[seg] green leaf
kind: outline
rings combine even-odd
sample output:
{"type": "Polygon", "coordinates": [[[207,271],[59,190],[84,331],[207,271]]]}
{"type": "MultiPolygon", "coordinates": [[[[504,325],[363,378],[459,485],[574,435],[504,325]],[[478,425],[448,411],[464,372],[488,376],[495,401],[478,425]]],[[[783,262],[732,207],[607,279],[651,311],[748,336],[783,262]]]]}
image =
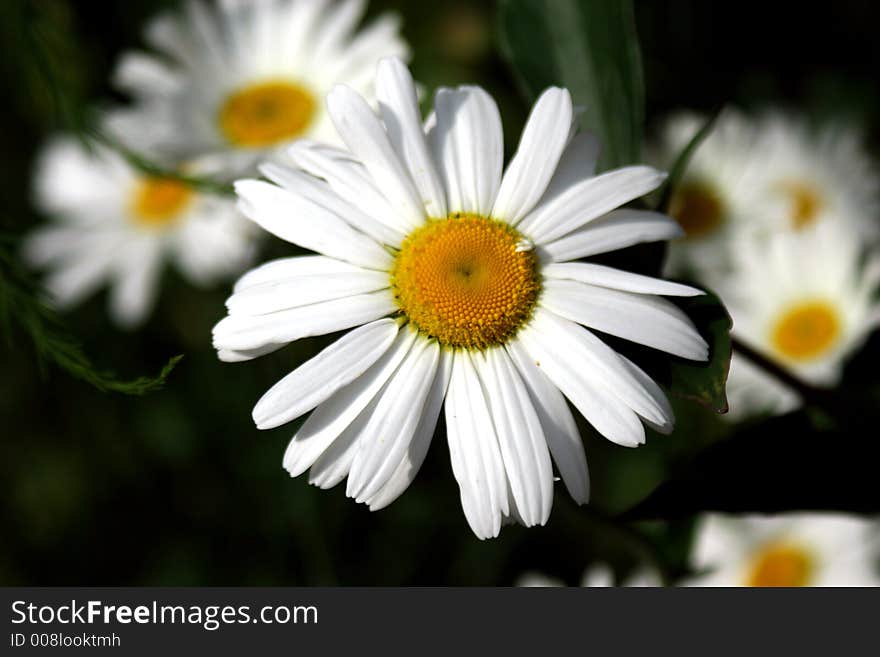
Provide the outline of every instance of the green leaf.
{"type": "Polygon", "coordinates": [[[51,363],[100,390],[132,395],[143,395],[161,388],[171,372],[183,356],[179,355],[170,359],[156,377],[141,377],[128,381],[119,380],[112,373],[97,370],[76,339],[66,331],[55,312],[44,303],[44,293],[32,278],[20,265],[13,254],[17,241],[7,236],[0,235],[0,325],[3,329],[8,347],[13,348],[12,338],[16,328],[29,337],[40,363],[51,363]]]}
{"type": "Polygon", "coordinates": [[[732,321],[725,307],[715,294],[707,291],[706,295],[682,299],[680,304],[685,312],[694,322],[699,332],[708,342],[710,349],[708,363],[681,359],[675,359],[670,362],[667,383],[672,393],[684,398],[694,401],[719,413],[727,413],[728,403],[726,395],[726,384],[732,351],[730,333],[732,321]]]}
{"type": "Polygon", "coordinates": [[[601,168],[606,169],[639,162],[644,122],[644,83],[632,3],[625,0],[502,0],[499,11],[501,49],[527,95],[533,99],[549,86],[557,85],[569,88],[575,104],[586,108],[581,120],[583,128],[595,133],[602,142],[601,168]]]}
{"type": "Polygon", "coordinates": [[[660,199],[657,205],[657,211],[668,213],[669,206],[676,187],[684,174],[695,151],[711,132],[721,112],[721,108],[717,108],[704,123],[677,157],[660,191],[660,199]]]}

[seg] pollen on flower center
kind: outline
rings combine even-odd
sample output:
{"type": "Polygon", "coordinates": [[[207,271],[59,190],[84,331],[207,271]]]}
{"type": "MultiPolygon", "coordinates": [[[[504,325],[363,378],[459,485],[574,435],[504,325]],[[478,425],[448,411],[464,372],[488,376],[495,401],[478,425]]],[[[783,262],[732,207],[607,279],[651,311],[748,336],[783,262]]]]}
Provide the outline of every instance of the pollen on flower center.
{"type": "Polygon", "coordinates": [[[825,301],[809,301],[792,307],[780,316],[772,330],[772,344],[783,357],[794,360],[806,360],[820,356],[833,346],[841,330],[841,322],[838,311],[833,305],[825,301]]]}
{"type": "Polygon", "coordinates": [[[131,205],[131,209],[135,219],[138,223],[152,227],[161,227],[172,223],[191,202],[193,194],[192,190],[184,183],[170,178],[154,177],[146,177],[137,183],[131,205]]]}
{"type": "Polygon", "coordinates": [[[790,218],[793,228],[797,230],[805,228],[813,224],[820,213],[823,205],[821,197],[811,185],[796,181],[782,183],[782,189],[790,202],[790,218]]]}
{"type": "Polygon", "coordinates": [[[755,558],[746,582],[748,586],[757,587],[803,587],[809,584],[814,567],[813,558],[807,551],[797,545],[781,544],[771,544],[763,549],[755,558]]]}
{"type": "Polygon", "coordinates": [[[522,250],[523,238],[515,229],[501,222],[471,214],[456,214],[444,219],[434,219],[414,231],[404,240],[392,270],[392,283],[397,302],[402,312],[421,332],[447,346],[480,349],[506,343],[530,317],[540,289],[536,257],[532,249],[522,250]]]}
{"type": "Polygon", "coordinates": [[[217,120],[222,133],[231,145],[248,148],[267,147],[300,136],[312,121],[316,107],[314,95],[300,84],[287,81],[270,81],[248,86],[235,92],[226,99],[219,112],[217,120]]]}
{"type": "Polygon", "coordinates": [[[722,200],[712,187],[704,183],[698,182],[685,182],[678,187],[673,195],[670,205],[670,213],[682,227],[688,239],[699,238],[709,235],[721,225],[723,219],[724,209],[722,200]]]}

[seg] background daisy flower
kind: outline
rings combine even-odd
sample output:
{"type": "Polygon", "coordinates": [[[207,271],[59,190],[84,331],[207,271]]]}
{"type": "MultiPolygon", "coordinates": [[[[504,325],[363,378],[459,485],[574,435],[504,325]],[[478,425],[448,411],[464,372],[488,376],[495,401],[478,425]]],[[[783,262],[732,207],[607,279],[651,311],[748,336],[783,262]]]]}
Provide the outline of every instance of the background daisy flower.
{"type": "Polygon", "coordinates": [[[188,0],[182,14],[166,13],[153,20],[146,32],[146,39],[159,56],[136,51],[123,56],[114,77],[118,87],[132,95],[137,103],[128,119],[144,127],[145,114],[152,146],[178,159],[206,158],[217,160],[210,168],[242,173],[273,151],[298,138],[309,137],[325,141],[337,138],[322,100],[335,83],[342,82],[371,98],[375,63],[385,55],[405,56],[409,50],[399,35],[399,18],[386,13],[360,31],[355,31],[367,5],[364,0],[344,0],[334,3],[318,0],[224,0],[210,5],[200,0],[188,0]]]}
{"type": "Polygon", "coordinates": [[[693,568],[704,573],[686,583],[690,586],[742,586],[765,587],[839,586],[879,586],[880,582],[877,569],[878,545],[878,529],[876,523],[856,516],[828,513],[789,513],[774,516],[706,514],[699,523],[692,560],[693,568]]]}
{"type": "Polygon", "coordinates": [[[252,257],[252,231],[230,199],[198,191],[174,179],[148,176],[135,171],[118,153],[97,145],[90,153],[74,138],[60,137],[49,142],[41,154],[35,175],[35,204],[52,222],[34,230],[24,245],[26,258],[34,265],[47,270],[46,287],[59,307],[72,307],[104,285],[110,284],[109,313],[118,325],[130,327],[143,322],[154,304],[163,262],[169,260],[194,284],[205,285],[241,271],[252,257]]]}
{"type": "MultiPolygon", "coordinates": [[[[873,254],[863,262],[862,246],[853,235],[844,233],[835,224],[824,224],[807,233],[778,234],[748,245],[741,244],[736,257],[737,266],[732,274],[716,283],[734,321],[733,334],[749,346],[810,384],[829,387],[839,384],[844,363],[864,342],[880,321],[880,309],[876,297],[880,276],[880,258],[873,254]]],[[[732,417],[763,411],[784,412],[801,405],[798,396],[772,376],[734,353],[728,387],[732,417]]]]}
{"type": "Polygon", "coordinates": [[[346,495],[377,510],[392,502],[407,488],[423,462],[441,410],[445,416],[451,462],[467,520],[478,538],[496,537],[505,519],[531,526],[547,521],[553,498],[552,460],[575,501],[587,502],[589,482],[583,446],[565,398],[606,438],[633,447],[645,442],[645,424],[666,433],[675,420],[664,392],[642,369],[603,342],[590,328],[688,359],[706,360],[709,348],[682,310],[659,295],[694,296],[699,289],[575,260],[681,233],[674,221],[659,213],[618,207],[657,188],[665,175],[647,166],[631,166],[594,176],[597,144],[590,135],[575,135],[574,112],[568,91],[551,87],[538,99],[524,129],[516,154],[503,172],[502,125],[494,100],[478,86],[438,90],[427,128],[422,125],[412,78],[403,63],[393,58],[380,62],[376,82],[381,119],[353,89],[338,85],[327,98],[328,111],[348,150],[300,142],[288,154],[300,169],[268,163],[260,170],[271,182],[249,180],[236,183],[242,212],[270,233],[321,255],[275,260],[244,275],[227,303],[229,314],[214,328],[214,344],[222,360],[251,360],[301,338],[354,328],[268,390],[252,413],[258,428],[274,428],[313,411],[289,444],[283,464],[293,477],[310,469],[309,481],[325,489],[347,478],[346,495]]]}
{"type": "MultiPolygon", "coordinates": [[[[585,571],[581,580],[580,586],[589,588],[596,587],[603,588],[615,586],[615,578],[613,570],[607,564],[598,563],[591,566],[585,571]]],[[[663,586],[661,578],[655,571],[648,567],[642,566],[623,578],[617,586],[622,587],[633,587],[637,588],[648,587],[659,587],[663,586]]],[[[523,587],[561,587],[566,585],[560,580],[538,573],[531,572],[525,574],[518,579],[516,585],[523,587]]]]}

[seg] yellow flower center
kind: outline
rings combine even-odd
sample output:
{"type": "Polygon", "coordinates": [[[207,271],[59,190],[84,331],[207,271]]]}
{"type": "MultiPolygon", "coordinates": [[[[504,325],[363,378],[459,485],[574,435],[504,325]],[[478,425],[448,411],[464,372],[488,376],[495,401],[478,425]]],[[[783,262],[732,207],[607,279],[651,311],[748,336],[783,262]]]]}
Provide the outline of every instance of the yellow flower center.
{"type": "Polygon", "coordinates": [[[164,227],[174,222],[189,204],[193,196],[192,190],[185,184],[179,181],[167,178],[157,177],[146,177],[138,182],[131,202],[131,210],[137,223],[150,227],[164,227]]]}
{"type": "Polygon", "coordinates": [[[269,81],[245,87],[229,96],[220,110],[218,120],[221,131],[231,145],[249,148],[268,147],[300,136],[307,128],[314,117],[316,106],[315,98],[308,90],[296,83],[284,81],[269,81]]]}
{"type": "Polygon", "coordinates": [[[472,214],[456,214],[444,219],[433,219],[413,232],[404,240],[392,270],[392,284],[400,310],[421,332],[447,346],[481,349],[507,342],[529,318],[536,302],[540,287],[536,256],[519,233],[507,224],[472,214]]]}
{"type": "Polygon", "coordinates": [[[793,229],[799,230],[807,227],[814,223],[821,211],[823,206],[822,198],[815,189],[808,184],[796,181],[792,181],[781,184],[782,190],[790,202],[790,218],[793,229]]]}
{"type": "Polygon", "coordinates": [[[827,301],[808,301],[792,307],[781,315],[774,325],[772,331],[772,343],[777,352],[787,359],[804,361],[820,356],[833,346],[841,331],[841,322],[837,308],[827,301]]]}
{"type": "Polygon", "coordinates": [[[720,197],[711,186],[700,182],[685,182],[678,187],[672,197],[669,211],[682,227],[688,239],[705,237],[715,231],[722,224],[724,212],[724,205],[720,197]]]}
{"type": "Polygon", "coordinates": [[[807,586],[811,580],[814,569],[814,562],[812,556],[804,549],[795,545],[776,543],[767,546],[755,557],[746,581],[746,586],[757,587],[800,587],[807,586]]]}

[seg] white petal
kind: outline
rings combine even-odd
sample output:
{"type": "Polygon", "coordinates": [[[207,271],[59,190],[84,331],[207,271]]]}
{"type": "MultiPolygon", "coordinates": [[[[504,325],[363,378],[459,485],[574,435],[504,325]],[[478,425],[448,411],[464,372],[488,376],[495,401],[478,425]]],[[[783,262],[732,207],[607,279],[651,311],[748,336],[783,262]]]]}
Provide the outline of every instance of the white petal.
{"type": "Polygon", "coordinates": [[[396,246],[410,230],[408,223],[399,217],[398,213],[380,191],[362,164],[352,158],[348,152],[306,140],[299,140],[288,151],[289,158],[298,166],[308,172],[325,180],[335,192],[351,204],[360,208],[371,217],[383,225],[396,241],[382,241],[396,246]]]}
{"type": "Polygon", "coordinates": [[[335,486],[341,482],[348,474],[359,444],[359,439],[364,427],[372,416],[378,401],[378,397],[371,400],[366,407],[315,461],[309,472],[309,483],[323,489],[327,489],[335,486]]]}
{"type": "Polygon", "coordinates": [[[277,282],[298,277],[342,273],[354,273],[370,271],[349,263],[324,256],[296,256],[269,261],[247,272],[235,284],[233,292],[237,293],[251,287],[273,282],[277,282]]]}
{"type": "Polygon", "coordinates": [[[631,273],[615,268],[592,263],[570,262],[548,264],[542,268],[541,273],[545,278],[573,280],[593,285],[639,294],[649,294],[671,296],[696,296],[706,294],[703,290],[689,286],[660,279],[631,273]]]}
{"type": "Polygon", "coordinates": [[[544,281],[540,304],[555,314],[588,327],[685,358],[705,361],[708,357],[708,345],[685,314],[667,300],[655,296],[636,294],[591,285],[572,280],[548,279],[544,281]]]}
{"type": "Polygon", "coordinates": [[[598,139],[592,133],[582,133],[575,136],[567,146],[540,202],[542,205],[548,203],[566,191],[575,184],[579,183],[594,176],[600,148],[598,139]]]}
{"type": "Polygon", "coordinates": [[[467,351],[459,350],[454,353],[452,371],[445,408],[448,442],[453,473],[459,485],[463,509],[468,523],[478,538],[483,539],[497,536],[500,530],[502,517],[509,514],[507,482],[497,438],[488,406],[475,370],[467,351]]]}
{"type": "Polygon", "coordinates": [[[660,213],[639,210],[621,209],[610,213],[557,240],[542,245],[541,249],[547,258],[557,262],[573,260],[625,248],[640,243],[675,239],[684,235],[683,230],[673,219],[660,213]]]}
{"type": "Polygon", "coordinates": [[[306,337],[330,333],[373,321],[396,312],[396,305],[389,289],[378,292],[348,297],[257,316],[231,315],[220,321],[213,329],[214,347],[219,350],[245,351],[259,348],[271,343],[287,343],[306,337]]]}
{"type": "Polygon", "coordinates": [[[570,93],[565,89],[552,87],[543,92],[535,104],[524,128],[517,152],[512,159],[505,172],[491,213],[493,217],[514,225],[523,217],[532,210],[544,194],[568,142],[573,112],[570,93]]]}
{"type": "MultiPolygon", "coordinates": [[[[645,441],[644,427],[635,412],[614,393],[611,382],[603,380],[605,372],[595,367],[595,358],[585,343],[556,326],[554,321],[525,327],[520,331],[518,339],[536,365],[573,404],[598,432],[614,442],[626,446],[637,446],[645,441]]],[[[536,313],[535,319],[548,313],[536,313]]]]}
{"type": "Polygon", "coordinates": [[[367,234],[376,241],[383,244],[395,245],[399,244],[399,233],[359,209],[359,205],[351,203],[340,196],[327,182],[320,180],[309,174],[276,163],[268,162],[259,167],[260,172],[269,179],[294,194],[309,200],[341,219],[357,230],[367,234]]]}
{"type": "Polygon", "coordinates": [[[349,475],[346,494],[362,503],[378,492],[394,472],[407,450],[420,420],[434,377],[439,359],[440,348],[436,342],[420,339],[382,391],[375,411],[361,434],[359,445],[349,475]]]}
{"type": "Polygon", "coordinates": [[[160,269],[162,262],[160,241],[151,237],[144,237],[128,248],[120,264],[119,278],[110,290],[110,313],[116,323],[124,327],[132,327],[142,323],[153,305],[158,288],[160,269]]]}
{"type": "Polygon", "coordinates": [[[427,215],[438,218],[447,216],[445,191],[426,141],[418,105],[416,90],[409,69],[398,58],[386,58],[379,63],[376,79],[376,95],[389,138],[396,152],[408,168],[423,201],[427,215]]]}
{"type": "Polygon", "coordinates": [[[510,490],[523,524],[529,526],[546,523],[552,506],[553,490],[553,478],[549,452],[540,421],[530,399],[529,394],[505,350],[498,348],[488,350],[482,355],[475,355],[473,359],[486,396],[498,439],[510,490]]]}
{"type": "Polygon", "coordinates": [[[663,413],[667,419],[664,423],[659,424],[645,420],[651,427],[661,433],[667,434],[671,433],[674,427],[674,412],[666,395],[655,381],[637,365],[623,355],[617,354],[625,366],[633,375],[661,408],[663,409],[663,413]]]}
{"type": "Polygon", "coordinates": [[[270,429],[293,420],[324,402],[340,388],[360,376],[381,357],[390,346],[398,332],[397,322],[392,319],[384,319],[358,327],[330,345],[283,378],[261,397],[253,410],[253,419],[258,429],[270,429]]]}
{"type": "Polygon", "coordinates": [[[546,203],[542,203],[519,223],[519,229],[537,244],[545,244],[576,230],[585,224],[657,188],[667,175],[648,166],[630,166],[604,173],[571,186],[568,190],[546,203]]]}
{"type": "Polygon", "coordinates": [[[239,208],[250,219],[279,238],[328,256],[373,269],[387,270],[391,266],[392,257],[379,243],[352,227],[341,218],[304,197],[296,196],[285,190],[269,183],[253,180],[236,181],[235,188],[239,198],[239,208]]]}
{"type": "Polygon", "coordinates": [[[500,114],[494,100],[484,91],[477,87],[460,87],[455,90],[442,88],[438,90],[435,99],[436,126],[432,132],[432,146],[436,161],[441,170],[447,193],[447,206],[450,213],[465,212],[488,215],[495,200],[500,183],[503,163],[503,138],[500,114]]]}
{"type": "Polygon", "coordinates": [[[554,462],[568,491],[577,504],[584,504],[589,500],[590,480],[584,446],[575,421],[563,396],[556,387],[538,367],[518,341],[514,340],[506,347],[530,393],[533,404],[540,420],[549,449],[554,462]]]}
{"type": "Polygon", "coordinates": [[[327,106],[336,128],[344,142],[363,164],[387,199],[410,230],[418,226],[424,221],[425,213],[410,175],[396,154],[380,121],[360,95],[345,86],[338,85],[327,95],[327,106]]]}
{"type": "Polygon", "coordinates": [[[251,360],[276,351],[288,345],[285,343],[278,344],[270,343],[261,347],[248,350],[235,350],[221,349],[217,351],[219,360],[226,362],[241,362],[251,360]]]}
{"type": "Polygon", "coordinates": [[[452,352],[447,349],[441,349],[440,358],[431,388],[428,394],[419,424],[415,431],[408,450],[401,460],[394,473],[382,488],[376,494],[366,501],[372,511],[376,511],[390,504],[402,494],[414,479],[424,460],[431,442],[446,393],[451,374],[452,352]]]}
{"type": "Polygon", "coordinates": [[[389,274],[369,269],[357,272],[345,273],[331,273],[303,276],[251,286],[234,294],[226,300],[226,305],[231,315],[260,315],[272,313],[287,309],[386,289],[390,286],[389,274]]]}
{"type": "Polygon", "coordinates": [[[362,375],[334,393],[331,397],[315,409],[290,442],[285,453],[283,463],[285,469],[295,478],[309,468],[316,460],[352,423],[371,402],[397,368],[409,351],[416,337],[414,330],[402,329],[398,334],[392,346],[362,375]]]}
{"type": "Polygon", "coordinates": [[[113,84],[119,89],[137,96],[161,96],[173,93],[181,87],[181,78],[177,75],[163,62],[157,58],[142,52],[126,52],[121,55],[113,76],[113,84]]]}

